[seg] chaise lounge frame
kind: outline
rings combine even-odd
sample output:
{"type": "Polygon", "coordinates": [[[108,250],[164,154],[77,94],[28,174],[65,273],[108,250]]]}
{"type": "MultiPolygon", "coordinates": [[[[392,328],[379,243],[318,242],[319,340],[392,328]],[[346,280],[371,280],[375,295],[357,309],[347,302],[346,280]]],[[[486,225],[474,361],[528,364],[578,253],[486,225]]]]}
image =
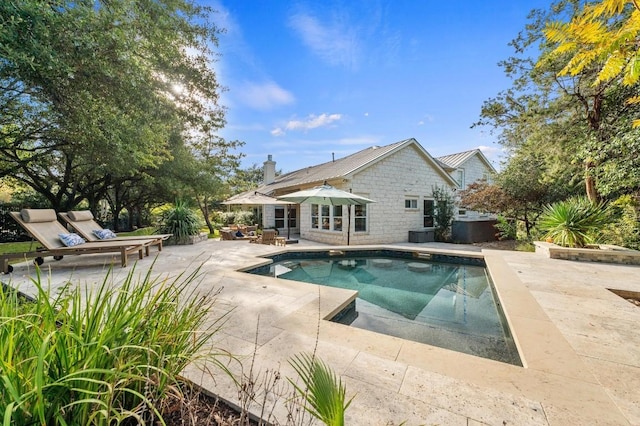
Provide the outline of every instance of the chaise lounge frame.
{"type": "Polygon", "coordinates": [[[68,233],[67,229],[58,221],[54,209],[42,209],[39,213],[51,220],[41,220],[33,222],[28,222],[23,219],[22,212],[10,212],[11,217],[36,240],[44,247],[32,251],[17,253],[8,253],[0,255],[0,264],[3,273],[10,273],[13,269],[9,263],[10,259],[24,259],[35,258],[38,264],[42,264],[42,257],[53,256],[57,261],[66,255],[103,254],[115,253],[120,255],[122,268],[127,266],[127,257],[131,254],[138,253],[139,259],[143,259],[145,251],[148,253],[150,243],[138,240],[134,240],[125,242],[121,241],[99,243],[89,242],[70,247],[64,246],[58,236],[60,234],[68,233]]]}

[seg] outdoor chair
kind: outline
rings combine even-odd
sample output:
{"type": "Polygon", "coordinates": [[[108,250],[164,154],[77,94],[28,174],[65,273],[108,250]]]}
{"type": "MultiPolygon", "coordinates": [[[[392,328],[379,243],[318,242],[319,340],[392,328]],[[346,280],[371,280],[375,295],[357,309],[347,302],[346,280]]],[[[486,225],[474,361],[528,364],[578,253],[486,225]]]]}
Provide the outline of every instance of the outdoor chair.
{"type": "Polygon", "coordinates": [[[259,237],[250,241],[250,242],[254,243],[267,244],[271,244],[275,245],[276,241],[277,231],[273,229],[266,229],[268,230],[263,230],[263,231],[262,235],[258,236],[259,237]]]}
{"type": "Polygon", "coordinates": [[[237,236],[237,230],[234,230],[222,229],[219,231],[221,236],[221,240],[230,240],[228,241],[236,240],[248,240],[251,242],[257,238],[256,236],[252,236],[243,234],[243,236],[241,237],[237,236]]]}
{"type": "Polygon", "coordinates": [[[147,246],[156,246],[161,252],[163,247],[163,242],[172,236],[172,234],[163,234],[132,236],[118,236],[111,231],[103,228],[95,221],[91,211],[86,210],[82,211],[73,211],[58,213],[59,217],[76,232],[86,240],[90,242],[136,241],[148,242],[147,246]]]}
{"type": "Polygon", "coordinates": [[[34,258],[37,264],[41,265],[45,256],[53,256],[55,260],[59,260],[66,255],[77,255],[98,253],[103,254],[115,253],[120,255],[122,267],[126,267],[128,255],[138,253],[139,260],[144,257],[144,251],[148,253],[149,241],[134,240],[130,241],[96,242],[83,242],[76,234],[72,234],[57,220],[56,213],[53,209],[24,209],[20,212],[10,212],[11,217],[15,220],[36,240],[44,247],[32,251],[19,253],[8,253],[0,255],[0,263],[3,273],[13,272],[13,268],[8,261],[12,259],[19,259],[34,258]],[[76,245],[68,246],[64,244],[62,238],[77,243],[76,245]]]}

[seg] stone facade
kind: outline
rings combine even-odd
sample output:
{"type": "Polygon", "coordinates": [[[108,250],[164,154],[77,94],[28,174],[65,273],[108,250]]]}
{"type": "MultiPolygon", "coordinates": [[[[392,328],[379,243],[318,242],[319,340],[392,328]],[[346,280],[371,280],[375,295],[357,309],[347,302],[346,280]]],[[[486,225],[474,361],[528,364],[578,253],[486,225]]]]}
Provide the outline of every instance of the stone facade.
{"type": "Polygon", "coordinates": [[[610,263],[634,265],[640,265],[640,252],[622,247],[613,245],[601,245],[591,248],[572,248],[564,247],[551,243],[536,241],[534,243],[536,252],[553,259],[610,263]]]}
{"type": "MultiPolygon", "coordinates": [[[[351,192],[372,199],[375,203],[367,205],[367,232],[354,232],[353,206],[350,223],[350,244],[373,244],[407,242],[410,230],[423,230],[423,200],[432,198],[432,191],[435,186],[452,189],[452,183],[439,168],[433,166],[432,160],[414,145],[408,145],[353,175],[350,181],[345,179],[341,182],[331,182],[336,188],[351,192]],[[416,208],[405,208],[406,199],[416,200],[416,208]]],[[[301,238],[332,244],[346,244],[347,240],[346,225],[341,233],[327,230],[311,229],[311,205],[302,204],[300,210],[301,238]]],[[[346,208],[343,214],[344,223],[347,223],[346,208]]]]}
{"type": "MultiPolygon", "coordinates": [[[[467,189],[469,185],[479,180],[485,179],[490,183],[492,180],[491,173],[493,172],[478,155],[473,155],[454,171],[449,174],[458,182],[460,170],[462,172],[463,178],[462,187],[457,189],[467,189]]],[[[490,216],[483,212],[479,212],[465,209],[459,209],[456,213],[455,219],[461,221],[474,221],[480,219],[487,220],[490,216]],[[459,214],[462,210],[463,214],[459,214]]]]}

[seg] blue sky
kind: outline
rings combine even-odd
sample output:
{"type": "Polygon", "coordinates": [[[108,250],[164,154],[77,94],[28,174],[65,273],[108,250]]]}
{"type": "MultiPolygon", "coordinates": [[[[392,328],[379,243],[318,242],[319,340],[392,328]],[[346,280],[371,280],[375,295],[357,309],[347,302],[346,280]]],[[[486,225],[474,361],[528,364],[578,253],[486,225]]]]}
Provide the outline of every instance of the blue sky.
{"type": "Polygon", "coordinates": [[[508,43],[524,28],[529,11],[534,8],[548,8],[550,0],[462,0],[314,1],[204,0],[218,11],[214,16],[215,23],[227,31],[219,37],[219,59],[215,66],[220,83],[227,88],[220,101],[227,109],[227,126],[219,133],[227,139],[244,141],[242,166],[261,165],[270,153],[280,169],[286,172],[340,158],[372,145],[384,145],[413,137],[435,157],[478,148],[498,166],[500,149],[487,129],[469,128],[478,119],[482,102],[511,85],[496,63],[514,54],[508,43]]]}

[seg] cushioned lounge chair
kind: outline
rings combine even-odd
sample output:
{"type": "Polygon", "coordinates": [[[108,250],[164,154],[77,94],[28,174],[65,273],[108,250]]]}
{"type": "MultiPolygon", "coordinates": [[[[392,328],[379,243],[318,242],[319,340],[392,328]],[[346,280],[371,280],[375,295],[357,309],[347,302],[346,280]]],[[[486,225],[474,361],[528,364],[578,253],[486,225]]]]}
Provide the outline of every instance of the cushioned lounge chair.
{"type": "Polygon", "coordinates": [[[140,240],[103,242],[86,242],[69,247],[63,244],[60,235],[68,236],[69,232],[57,219],[56,212],[52,209],[24,209],[20,212],[10,212],[10,214],[30,235],[44,247],[29,252],[17,253],[9,253],[0,255],[0,263],[3,273],[12,272],[13,268],[9,264],[9,260],[16,259],[35,258],[37,264],[41,265],[45,256],[53,256],[57,261],[66,255],[76,255],[98,253],[116,253],[120,255],[122,267],[127,267],[127,255],[138,253],[139,260],[144,257],[144,252],[148,252],[149,243],[140,240]]]}
{"type": "Polygon", "coordinates": [[[96,235],[107,231],[96,222],[91,211],[85,210],[83,211],[73,211],[58,213],[58,216],[86,240],[90,242],[136,241],[148,242],[148,245],[157,246],[159,252],[163,247],[163,242],[172,236],[172,234],[163,234],[136,236],[116,236],[111,238],[101,239],[96,235]]]}

